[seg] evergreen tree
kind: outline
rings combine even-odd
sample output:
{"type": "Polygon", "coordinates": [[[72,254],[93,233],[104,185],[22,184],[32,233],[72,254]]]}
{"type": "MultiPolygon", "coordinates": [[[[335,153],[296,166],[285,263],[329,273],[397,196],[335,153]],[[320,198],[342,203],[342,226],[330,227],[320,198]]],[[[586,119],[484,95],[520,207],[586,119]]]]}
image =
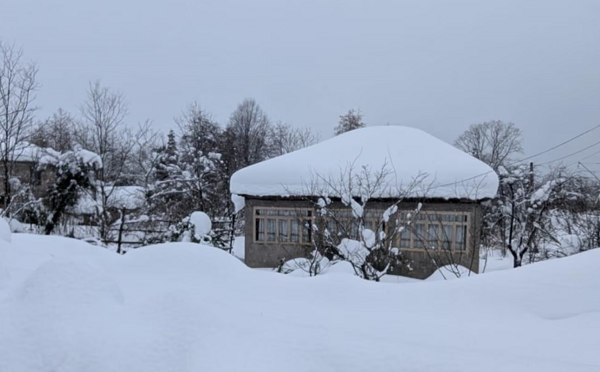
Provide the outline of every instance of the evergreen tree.
{"type": "Polygon", "coordinates": [[[181,213],[178,211],[183,203],[183,195],[185,191],[185,186],[182,182],[183,174],[179,164],[179,151],[174,132],[171,130],[167,137],[167,144],[156,150],[155,161],[155,165],[152,171],[152,181],[147,192],[148,212],[152,215],[161,219],[177,219],[181,213]]]}

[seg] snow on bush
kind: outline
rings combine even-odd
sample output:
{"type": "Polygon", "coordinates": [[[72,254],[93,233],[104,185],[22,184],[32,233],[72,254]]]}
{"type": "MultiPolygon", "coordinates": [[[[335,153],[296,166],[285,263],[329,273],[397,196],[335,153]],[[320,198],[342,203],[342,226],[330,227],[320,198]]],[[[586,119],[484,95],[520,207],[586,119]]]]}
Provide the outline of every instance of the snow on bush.
{"type": "Polygon", "coordinates": [[[212,226],[210,218],[206,213],[197,211],[190,214],[190,222],[194,227],[194,231],[196,239],[200,240],[211,232],[212,226]]]}
{"type": "Polygon", "coordinates": [[[8,221],[10,228],[11,232],[15,233],[19,233],[27,231],[27,230],[23,224],[14,218],[9,218],[8,221]]]}

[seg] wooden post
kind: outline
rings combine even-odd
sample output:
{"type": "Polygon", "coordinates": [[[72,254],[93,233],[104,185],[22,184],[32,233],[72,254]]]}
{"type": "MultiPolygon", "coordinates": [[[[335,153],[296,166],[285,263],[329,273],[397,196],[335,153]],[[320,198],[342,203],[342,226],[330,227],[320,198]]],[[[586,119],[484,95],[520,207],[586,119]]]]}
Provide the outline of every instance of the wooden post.
{"type": "Polygon", "coordinates": [[[231,229],[230,233],[229,252],[231,254],[233,254],[233,247],[235,236],[235,229],[236,213],[233,213],[232,216],[231,221],[231,225],[230,229],[231,229]]]}
{"type": "Polygon", "coordinates": [[[122,254],[121,246],[122,244],[122,236],[124,228],[125,222],[125,214],[126,210],[124,207],[120,209],[120,224],[119,228],[117,244],[118,244],[117,251],[118,254],[122,254]]]}

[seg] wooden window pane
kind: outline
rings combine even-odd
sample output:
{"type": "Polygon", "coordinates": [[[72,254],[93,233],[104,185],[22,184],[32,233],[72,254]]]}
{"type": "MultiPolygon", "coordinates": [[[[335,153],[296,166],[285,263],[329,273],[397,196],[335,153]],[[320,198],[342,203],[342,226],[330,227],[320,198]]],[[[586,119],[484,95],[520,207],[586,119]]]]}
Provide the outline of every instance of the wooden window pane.
{"type": "Polygon", "coordinates": [[[312,231],[312,225],[310,220],[306,220],[303,222],[302,237],[302,242],[305,243],[311,243],[312,231]]]}
{"type": "Polygon", "coordinates": [[[270,241],[276,241],[276,220],[274,219],[267,219],[267,240],[270,241]]]}
{"type": "Polygon", "coordinates": [[[415,224],[413,229],[413,248],[424,248],[425,232],[425,225],[423,224],[415,224]]]}
{"type": "Polygon", "coordinates": [[[409,228],[406,227],[401,231],[400,236],[400,248],[410,248],[411,234],[411,232],[409,228]]]}
{"type": "Polygon", "coordinates": [[[290,228],[291,233],[290,237],[290,241],[294,243],[299,243],[300,241],[299,228],[299,221],[294,219],[290,221],[291,229],[290,228]]]}
{"type": "Polygon", "coordinates": [[[285,242],[289,241],[288,219],[280,219],[279,222],[279,232],[278,236],[280,242],[285,242]]]}
{"type": "Polygon", "coordinates": [[[443,225],[442,228],[442,249],[447,250],[451,250],[452,244],[453,230],[453,226],[451,225],[443,225]]]}
{"type": "Polygon", "coordinates": [[[430,223],[428,226],[428,248],[433,249],[437,249],[438,247],[439,227],[440,226],[434,223],[430,223]]]}
{"type": "Polygon", "coordinates": [[[467,227],[465,226],[456,226],[456,233],[455,237],[456,241],[456,250],[461,251],[465,251],[466,249],[466,233],[467,227]]]}
{"type": "Polygon", "coordinates": [[[256,241],[263,241],[265,240],[264,233],[265,232],[264,219],[258,217],[255,221],[255,228],[256,226],[255,237],[256,241]]]}

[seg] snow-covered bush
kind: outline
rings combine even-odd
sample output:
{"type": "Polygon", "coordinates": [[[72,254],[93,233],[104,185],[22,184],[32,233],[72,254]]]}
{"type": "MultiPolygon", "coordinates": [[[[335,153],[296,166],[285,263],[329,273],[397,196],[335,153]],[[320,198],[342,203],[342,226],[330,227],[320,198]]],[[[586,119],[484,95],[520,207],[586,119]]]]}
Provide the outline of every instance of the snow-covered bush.
{"type": "Polygon", "coordinates": [[[196,211],[189,216],[176,223],[169,226],[167,232],[161,235],[149,237],[144,243],[144,245],[167,242],[187,242],[198,243],[215,246],[212,239],[213,235],[212,223],[209,216],[203,212],[196,211]]]}
{"type": "Polygon", "coordinates": [[[501,240],[499,244],[507,249],[513,257],[515,267],[522,266],[525,255],[529,253],[531,262],[535,259],[533,255],[539,254],[544,242],[551,241],[559,245],[561,244],[551,229],[550,216],[550,208],[552,204],[560,195],[561,185],[565,182],[565,178],[552,178],[536,188],[532,182],[534,178],[531,168],[524,166],[517,166],[510,169],[500,167],[499,171],[501,183],[499,196],[494,203],[492,214],[495,219],[494,223],[499,231],[501,240]]]}
{"type": "Polygon", "coordinates": [[[51,165],[56,169],[56,180],[50,187],[45,202],[47,213],[44,230],[45,234],[50,234],[58,223],[65,212],[76,205],[83,191],[88,190],[95,190],[96,184],[95,171],[102,168],[102,161],[98,155],[89,151],[77,147],[74,151],[69,151],[63,154],[47,155],[40,160],[40,166],[51,165]]]}
{"type": "MultiPolygon", "coordinates": [[[[399,248],[395,246],[402,231],[410,224],[413,217],[420,212],[423,205],[419,204],[401,220],[398,205],[415,187],[422,187],[424,176],[419,176],[403,189],[390,190],[390,185],[386,181],[392,172],[385,163],[380,169],[373,170],[366,166],[356,171],[351,165],[341,171],[339,178],[325,178],[315,175],[315,181],[307,186],[306,195],[320,195],[317,199],[309,199],[316,211],[312,226],[305,226],[312,231],[313,252],[309,259],[309,268],[321,268],[320,260],[325,257],[329,265],[341,261],[350,263],[354,269],[355,274],[364,279],[378,281],[385,275],[405,265],[399,248]],[[376,205],[372,200],[378,195],[393,195],[397,195],[397,199],[391,202],[382,209],[380,204],[376,205]],[[317,185],[327,185],[322,187],[317,185]]],[[[318,274],[317,270],[311,270],[311,273],[318,274]]]]}

